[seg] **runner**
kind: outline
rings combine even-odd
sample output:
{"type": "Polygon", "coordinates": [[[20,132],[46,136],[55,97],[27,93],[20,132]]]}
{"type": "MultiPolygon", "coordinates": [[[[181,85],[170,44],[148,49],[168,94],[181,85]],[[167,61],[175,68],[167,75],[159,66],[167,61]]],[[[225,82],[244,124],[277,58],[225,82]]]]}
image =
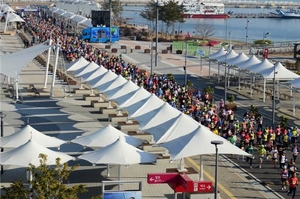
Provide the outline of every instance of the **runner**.
{"type": "Polygon", "coordinates": [[[259,167],[260,169],[262,166],[263,160],[266,156],[267,152],[264,146],[265,145],[261,145],[259,149],[258,148],[259,160],[260,160],[259,167]]]}
{"type": "Polygon", "coordinates": [[[298,153],[299,153],[299,149],[297,145],[298,144],[294,144],[294,145],[292,149],[292,154],[294,162],[296,161],[298,153]]]}
{"type": "Polygon", "coordinates": [[[247,153],[252,155],[252,157],[248,157],[247,155],[246,162],[248,163],[249,162],[250,167],[252,170],[252,162],[254,158],[253,154],[254,152],[254,148],[252,144],[250,142],[250,144],[246,149],[246,151],[247,153]]]}
{"type": "Polygon", "coordinates": [[[272,158],[271,161],[273,164],[275,169],[276,167],[276,165],[278,161],[278,153],[277,146],[274,146],[270,154],[271,154],[272,158]]]}
{"type": "Polygon", "coordinates": [[[296,191],[296,189],[298,185],[298,179],[296,175],[298,174],[294,173],[293,175],[289,180],[289,191],[287,195],[292,195],[292,199],[296,198],[295,197],[296,191]]]}
{"type": "Polygon", "coordinates": [[[288,183],[288,171],[286,166],[285,166],[282,171],[281,174],[281,180],[282,190],[286,190],[288,183]]]}

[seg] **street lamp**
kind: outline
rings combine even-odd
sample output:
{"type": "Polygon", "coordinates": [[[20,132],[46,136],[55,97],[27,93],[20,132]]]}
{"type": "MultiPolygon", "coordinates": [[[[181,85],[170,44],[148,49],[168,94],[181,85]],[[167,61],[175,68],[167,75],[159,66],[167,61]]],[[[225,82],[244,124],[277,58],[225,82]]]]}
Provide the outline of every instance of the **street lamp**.
{"type": "Polygon", "coordinates": [[[211,144],[215,145],[216,152],[215,163],[215,188],[214,199],[218,199],[218,145],[222,145],[223,143],[223,141],[219,140],[214,140],[210,142],[212,143],[211,144]]]}
{"type": "Polygon", "coordinates": [[[263,40],[265,40],[268,34],[269,35],[271,33],[267,32],[265,32],[267,33],[263,32],[263,40]]]}
{"type": "Polygon", "coordinates": [[[136,17],[137,12],[135,12],[134,15],[134,27],[136,27],[136,20],[135,15],[136,17]]]}
{"type": "Polygon", "coordinates": [[[273,74],[274,72],[273,81],[273,91],[272,106],[272,126],[274,130],[275,127],[275,105],[276,107],[275,101],[276,103],[275,98],[275,79],[277,72],[275,70],[275,64],[274,67],[273,74]]]}
{"type": "Polygon", "coordinates": [[[159,66],[158,65],[158,26],[159,12],[159,8],[161,5],[159,1],[157,0],[156,5],[156,40],[155,55],[155,67],[159,66]]]}
{"type": "Polygon", "coordinates": [[[246,30],[246,47],[248,47],[248,29],[249,19],[247,19],[247,24],[245,28],[246,30]]]}
{"type": "MultiPolygon", "coordinates": [[[[3,120],[6,116],[6,114],[4,114],[1,110],[0,114],[1,120],[1,125],[0,123],[1,129],[1,137],[5,136],[4,135],[4,125],[3,120]]],[[[3,165],[1,165],[1,174],[3,174],[3,165]]],[[[4,150],[1,146],[1,152],[5,151],[4,150]]]]}
{"type": "Polygon", "coordinates": [[[112,0],[109,0],[109,19],[110,17],[109,24],[109,42],[111,46],[111,27],[112,23],[111,25],[112,15],[112,0]]]}

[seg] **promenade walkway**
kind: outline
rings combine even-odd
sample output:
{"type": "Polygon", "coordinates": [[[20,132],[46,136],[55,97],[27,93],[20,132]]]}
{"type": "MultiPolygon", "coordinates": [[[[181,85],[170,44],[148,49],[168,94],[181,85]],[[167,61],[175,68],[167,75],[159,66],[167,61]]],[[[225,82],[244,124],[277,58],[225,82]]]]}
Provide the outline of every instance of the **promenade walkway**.
{"type": "MultiPolygon", "coordinates": [[[[7,114],[4,120],[4,135],[6,136],[18,130],[26,124],[29,117],[29,123],[38,130],[50,135],[56,136],[61,139],[70,140],[82,134],[92,132],[100,128],[108,123],[103,120],[107,115],[100,115],[95,108],[89,106],[90,102],[82,100],[82,96],[76,95],[66,97],[63,88],[63,84],[59,79],[55,82],[59,85],[54,88],[54,98],[49,98],[49,88],[43,90],[43,80],[44,68],[40,66],[37,62],[33,61],[24,70],[20,76],[20,86],[25,87],[30,83],[34,83],[43,93],[42,97],[27,96],[28,92],[23,92],[24,104],[11,104],[11,99],[7,97],[2,87],[6,86],[1,82],[1,110],[7,114]]],[[[238,162],[240,166],[230,161],[225,156],[220,159],[219,181],[220,193],[222,199],[242,198],[285,198],[273,193],[270,189],[261,185],[259,180],[254,176],[260,177],[262,172],[270,172],[266,169],[261,170],[255,169],[248,174],[245,164],[238,162]]],[[[147,173],[158,172],[165,172],[167,168],[177,168],[178,161],[171,163],[167,160],[163,159],[159,159],[156,165],[132,165],[127,168],[122,167],[122,180],[142,180],[143,184],[143,198],[174,198],[172,190],[166,185],[148,185],[146,182],[147,173]]],[[[90,191],[86,194],[82,195],[81,198],[89,198],[94,195],[101,193],[101,180],[117,180],[117,167],[112,165],[110,178],[106,176],[106,167],[101,165],[94,167],[85,161],[80,161],[81,166],[70,178],[68,182],[70,184],[81,183],[86,184],[90,191]]],[[[216,85],[216,100],[222,96],[222,86],[216,84],[216,80],[209,80],[205,78],[208,74],[207,63],[203,62],[202,74],[200,77],[199,60],[190,56],[187,61],[189,77],[197,88],[203,88],[207,85],[216,85]]],[[[179,81],[183,81],[183,72],[184,58],[182,55],[166,54],[159,54],[159,63],[154,72],[163,74],[170,73],[175,74],[179,81]]],[[[270,105],[262,102],[255,96],[251,99],[247,98],[247,93],[238,93],[231,91],[236,97],[240,115],[247,109],[250,104],[255,104],[260,106],[261,110],[267,119],[269,114],[268,110],[270,105]]],[[[149,70],[150,62],[150,55],[139,51],[134,50],[132,54],[123,54],[124,59],[149,70]]],[[[5,172],[1,177],[1,185],[8,185],[11,181],[22,178],[25,181],[25,174],[24,169],[9,166],[5,168],[5,172]]],[[[7,36],[1,35],[1,51],[14,52],[12,51],[21,50],[20,39],[16,36],[7,36]]],[[[205,179],[214,181],[214,156],[209,155],[204,157],[205,162],[204,167],[205,179]]],[[[85,151],[81,146],[74,144],[62,145],[60,150],[72,154],[85,151]]],[[[126,45],[131,46],[140,45],[146,47],[150,45],[146,42],[139,42],[122,40],[119,44],[113,44],[116,49],[120,45],[126,45]]],[[[186,158],[186,166],[195,168],[199,172],[198,157],[186,158]]],[[[261,180],[265,182],[280,179],[279,174],[274,170],[261,180]]],[[[289,115],[289,111],[283,108],[277,114],[289,115]]],[[[278,184],[266,183],[273,189],[277,190],[278,184]]],[[[159,50],[165,49],[169,44],[159,44],[159,50]]],[[[291,116],[289,116],[295,125],[298,121],[291,116]]],[[[194,174],[190,177],[197,180],[198,174],[194,174]]],[[[123,184],[122,188],[133,188],[123,184]]],[[[49,74],[48,86],[52,80],[49,74]]],[[[69,163],[77,165],[78,161],[69,163]]],[[[212,71],[216,71],[216,65],[212,71]]],[[[298,119],[300,115],[296,111],[298,119]]]]}

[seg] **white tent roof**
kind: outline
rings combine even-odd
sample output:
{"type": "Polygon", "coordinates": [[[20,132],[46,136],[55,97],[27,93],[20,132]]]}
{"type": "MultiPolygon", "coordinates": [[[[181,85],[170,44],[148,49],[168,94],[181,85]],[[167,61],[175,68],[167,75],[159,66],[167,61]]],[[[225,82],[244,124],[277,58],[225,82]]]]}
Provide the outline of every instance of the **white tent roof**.
{"type": "Polygon", "coordinates": [[[80,157],[77,158],[86,160],[94,164],[108,164],[129,165],[141,163],[148,163],[155,162],[156,160],[156,155],[146,152],[143,151],[127,143],[123,140],[119,138],[116,141],[109,145],[101,149],[96,150],[79,156],[80,157]]]}
{"type": "Polygon", "coordinates": [[[70,18],[76,15],[72,12],[67,12],[61,15],[66,18],[70,18]]]}
{"type": "Polygon", "coordinates": [[[14,148],[18,147],[24,144],[30,139],[31,139],[37,142],[41,145],[45,147],[58,147],[63,144],[67,142],[65,141],[54,137],[48,136],[38,131],[29,125],[27,125],[19,131],[16,132],[8,136],[0,138],[1,147],[5,147],[14,148]]]}
{"type": "Polygon", "coordinates": [[[75,76],[77,77],[81,77],[87,73],[91,73],[90,72],[95,70],[100,67],[99,66],[99,65],[92,61],[93,62],[91,62],[87,65],[82,68],[79,69],[75,71],[75,76]]]}
{"type": "Polygon", "coordinates": [[[252,55],[248,60],[238,63],[237,66],[241,69],[246,69],[251,66],[257,64],[261,62],[255,55],[252,55]]]}
{"type": "Polygon", "coordinates": [[[48,9],[52,12],[54,12],[60,9],[56,7],[52,7],[48,9]]]}
{"type": "Polygon", "coordinates": [[[90,85],[92,85],[96,83],[97,83],[98,80],[96,79],[100,77],[108,71],[108,70],[101,65],[98,69],[87,78],[85,80],[87,83],[88,81],[90,85]]]}
{"type": "Polygon", "coordinates": [[[139,86],[138,86],[130,80],[128,80],[125,84],[120,87],[118,87],[119,89],[115,94],[107,96],[109,100],[113,100],[117,102],[126,100],[130,98],[139,88],[139,86]]]}
{"type": "Polygon", "coordinates": [[[92,20],[88,19],[82,22],[79,22],[82,24],[87,27],[91,27],[92,25],[91,21],[92,20]]]}
{"type": "Polygon", "coordinates": [[[220,56],[216,58],[214,58],[220,62],[227,62],[227,59],[230,59],[235,58],[239,55],[233,50],[228,51],[230,52],[225,53],[225,54],[220,56]]]}
{"type": "Polygon", "coordinates": [[[214,59],[222,55],[225,55],[226,53],[225,49],[223,47],[221,48],[216,52],[210,55],[209,54],[209,59],[214,59]]]}
{"type": "Polygon", "coordinates": [[[116,141],[119,137],[123,137],[125,141],[126,142],[134,146],[138,146],[142,144],[143,140],[130,136],[126,134],[112,126],[113,125],[108,124],[108,125],[88,135],[78,137],[72,140],[71,141],[71,142],[80,144],[81,145],[86,147],[97,148],[104,147],[116,141]]]}
{"type": "Polygon", "coordinates": [[[60,157],[61,163],[62,163],[66,162],[70,160],[74,160],[75,158],[64,153],[60,152],[53,151],[45,147],[44,147],[33,140],[29,140],[29,141],[15,149],[0,154],[0,164],[3,165],[11,165],[27,167],[30,164],[34,164],[32,165],[39,166],[40,164],[40,159],[38,155],[43,154],[47,155],[47,162],[45,162],[49,165],[55,165],[56,163],[56,159],[60,157]]]}
{"type": "Polygon", "coordinates": [[[0,73],[12,78],[16,78],[27,64],[35,58],[36,56],[40,54],[46,50],[51,47],[48,45],[40,44],[35,46],[19,51],[9,54],[1,55],[0,60],[1,58],[1,62],[0,73]]]}
{"type": "Polygon", "coordinates": [[[219,153],[222,154],[236,154],[240,155],[249,156],[249,154],[242,150],[225,139],[213,133],[206,127],[200,124],[197,129],[187,134],[162,144],[161,145],[169,150],[171,160],[174,160],[197,155],[215,154],[215,146],[211,144],[211,141],[218,140],[224,141],[222,145],[218,145],[219,153]]]}
{"type": "Polygon", "coordinates": [[[76,15],[76,16],[72,18],[72,20],[78,23],[81,23],[87,20],[87,18],[79,15],[76,15]]]}
{"type": "Polygon", "coordinates": [[[136,103],[142,101],[151,96],[150,92],[149,92],[142,87],[141,87],[128,99],[124,99],[123,101],[119,100],[118,103],[118,107],[119,107],[123,108],[128,106],[128,105],[136,103]]]}
{"type": "Polygon", "coordinates": [[[260,62],[260,63],[252,65],[253,66],[250,66],[247,68],[246,69],[253,73],[256,73],[260,74],[262,70],[263,71],[267,69],[273,68],[274,65],[267,59],[265,59],[260,62]]]}
{"type": "Polygon", "coordinates": [[[66,13],[66,11],[62,9],[58,10],[55,12],[59,15],[64,15],[62,14],[66,13]]]}
{"type": "Polygon", "coordinates": [[[300,78],[296,78],[298,79],[295,79],[291,81],[287,82],[289,84],[296,88],[300,88],[300,78]]]}
{"type": "Polygon", "coordinates": [[[127,81],[120,73],[114,80],[107,85],[103,84],[103,86],[98,87],[99,89],[100,90],[108,96],[110,92],[111,93],[114,94],[118,89],[118,88],[122,86],[126,83],[127,83],[127,81]]]}
{"type": "Polygon", "coordinates": [[[80,58],[70,63],[66,66],[68,72],[69,71],[76,71],[84,67],[90,63],[90,62],[86,60],[86,59],[81,56],[80,58]]]}
{"type": "MultiPolygon", "coordinates": [[[[139,129],[143,131],[146,131],[161,124],[163,124],[169,121],[170,120],[175,118],[180,115],[181,112],[177,109],[169,105],[169,103],[165,102],[163,106],[162,106],[158,109],[154,109],[154,110],[138,117],[135,117],[136,120],[139,121],[139,129]]],[[[151,133],[151,131],[148,132],[151,133]]]]}
{"type": "Polygon", "coordinates": [[[274,78],[274,68],[275,67],[275,73],[276,71],[275,78],[276,79],[292,79],[299,78],[300,76],[293,72],[287,69],[279,62],[278,62],[271,68],[269,68],[260,72],[261,75],[265,77],[263,78],[269,79],[274,78]]]}
{"type": "Polygon", "coordinates": [[[93,81],[89,81],[89,85],[90,84],[92,88],[96,88],[100,90],[100,87],[104,84],[110,82],[114,82],[112,81],[118,77],[118,75],[117,75],[113,72],[110,70],[109,70],[104,74],[100,76],[102,77],[99,77],[98,81],[94,84],[93,85],[93,81]]]}
{"type": "Polygon", "coordinates": [[[151,96],[146,100],[148,101],[143,102],[142,107],[140,103],[132,104],[132,105],[127,107],[126,109],[129,114],[129,116],[133,118],[138,117],[156,109],[164,105],[164,101],[163,101],[156,96],[155,94],[151,94],[151,96]]]}
{"type": "Polygon", "coordinates": [[[158,135],[153,133],[152,133],[157,144],[167,142],[176,139],[193,131],[197,129],[199,125],[199,123],[189,116],[183,113],[181,113],[176,119],[176,121],[168,128],[164,131],[164,134],[160,133],[158,135]]]}
{"type": "Polygon", "coordinates": [[[232,57],[234,58],[227,59],[227,63],[231,65],[237,65],[237,64],[247,60],[250,58],[247,56],[242,52],[243,53],[238,53],[240,54],[236,57],[232,57]]]}
{"type": "Polygon", "coordinates": [[[20,16],[14,13],[9,13],[8,17],[7,21],[8,19],[8,22],[25,22],[20,16]]]}

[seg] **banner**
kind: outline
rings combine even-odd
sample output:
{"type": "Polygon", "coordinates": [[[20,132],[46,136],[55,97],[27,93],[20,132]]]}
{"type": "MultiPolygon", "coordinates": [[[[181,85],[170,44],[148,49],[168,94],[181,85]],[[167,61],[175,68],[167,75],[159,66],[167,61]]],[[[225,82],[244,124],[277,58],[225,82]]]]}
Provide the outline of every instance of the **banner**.
{"type": "Polygon", "coordinates": [[[140,191],[119,191],[113,192],[109,191],[111,192],[104,192],[103,195],[103,199],[142,199],[142,192],[140,191]]]}

